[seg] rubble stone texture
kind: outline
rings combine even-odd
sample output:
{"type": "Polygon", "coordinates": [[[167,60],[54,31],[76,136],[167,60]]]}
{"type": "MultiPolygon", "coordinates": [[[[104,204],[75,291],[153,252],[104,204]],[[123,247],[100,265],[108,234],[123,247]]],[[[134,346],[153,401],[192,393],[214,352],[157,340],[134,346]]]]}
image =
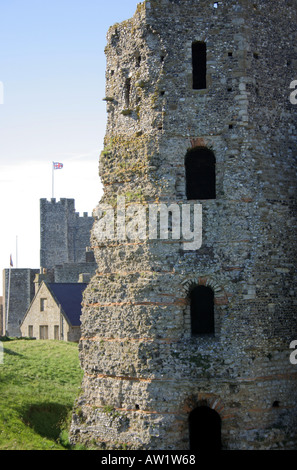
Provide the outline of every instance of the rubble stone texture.
{"type": "Polygon", "coordinates": [[[296,406],[297,366],[290,363],[290,341],[297,339],[295,266],[296,200],[296,108],[289,101],[289,83],[296,78],[297,10],[295,1],[275,0],[226,0],[219,2],[200,0],[150,0],[138,5],[134,18],[109,28],[107,45],[106,100],[108,117],[104,148],[100,160],[100,176],[105,188],[101,202],[116,208],[117,196],[125,196],[127,209],[133,203],[186,203],[185,157],[189,149],[199,147],[210,149],[216,157],[216,199],[194,201],[202,204],[203,220],[202,246],[198,251],[186,250],[180,240],[108,240],[101,240],[98,219],[92,228],[92,242],[98,268],[84,295],[80,356],[84,374],[81,394],[76,404],[71,427],[71,440],[104,449],[132,449],[189,450],[189,414],[202,404],[217,412],[221,420],[222,447],[226,449],[296,449],[297,410],[296,406]],[[215,335],[191,335],[189,293],[195,285],[209,285],[214,293],[215,335]],[[207,51],[206,89],[192,89],[192,43],[196,41],[206,42],[207,51]]]}

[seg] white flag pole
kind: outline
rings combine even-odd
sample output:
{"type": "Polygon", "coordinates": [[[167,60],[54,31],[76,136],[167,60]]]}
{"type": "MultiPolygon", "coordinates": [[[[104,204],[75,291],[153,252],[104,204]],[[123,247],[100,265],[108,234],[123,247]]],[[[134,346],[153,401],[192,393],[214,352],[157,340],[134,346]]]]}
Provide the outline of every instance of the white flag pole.
{"type": "Polygon", "coordinates": [[[18,236],[16,236],[16,268],[18,268],[18,236]]]}
{"type": "Polygon", "coordinates": [[[63,167],[63,163],[57,162],[52,162],[52,198],[54,198],[54,171],[57,169],[62,169],[63,167]]]}
{"type": "Polygon", "coordinates": [[[8,282],[8,287],[7,304],[6,321],[5,330],[7,335],[8,332],[8,322],[9,316],[10,298],[10,294],[11,276],[11,271],[12,261],[10,257],[9,277],[8,282]]]}
{"type": "Polygon", "coordinates": [[[54,162],[52,162],[52,198],[54,198],[54,162]]]}

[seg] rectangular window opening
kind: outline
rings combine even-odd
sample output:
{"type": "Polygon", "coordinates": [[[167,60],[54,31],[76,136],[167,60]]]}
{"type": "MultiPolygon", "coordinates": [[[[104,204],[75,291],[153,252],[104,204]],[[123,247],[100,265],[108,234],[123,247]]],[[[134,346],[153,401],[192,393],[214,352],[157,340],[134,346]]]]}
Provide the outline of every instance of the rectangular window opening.
{"type": "Polygon", "coordinates": [[[59,325],[54,325],[54,338],[55,340],[59,340],[59,325]]]}
{"type": "Polygon", "coordinates": [[[40,325],[40,339],[41,339],[45,340],[48,339],[48,326],[46,325],[40,325]]]}
{"type": "Polygon", "coordinates": [[[193,89],[206,89],[206,43],[200,41],[196,41],[192,43],[192,61],[193,83],[193,89]]]}
{"type": "Polygon", "coordinates": [[[46,300],[48,299],[44,298],[41,298],[40,301],[40,310],[41,312],[45,311],[46,305],[46,300]]]}
{"type": "Polygon", "coordinates": [[[130,102],[130,98],[131,84],[131,80],[130,78],[126,78],[125,85],[125,104],[126,108],[129,108],[130,102]]]}

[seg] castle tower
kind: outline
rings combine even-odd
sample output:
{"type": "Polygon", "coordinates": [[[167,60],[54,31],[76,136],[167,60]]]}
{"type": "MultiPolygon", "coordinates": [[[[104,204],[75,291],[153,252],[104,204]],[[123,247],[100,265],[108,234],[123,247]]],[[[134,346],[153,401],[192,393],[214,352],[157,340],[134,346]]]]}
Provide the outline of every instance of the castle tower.
{"type": "Polygon", "coordinates": [[[93,217],[89,217],[85,212],[81,218],[79,213],[75,212],[74,199],[70,199],[62,198],[59,202],[52,198],[49,202],[45,199],[40,199],[40,264],[42,268],[50,269],[57,265],[61,265],[65,263],[76,263],[85,262],[86,258],[86,248],[90,243],[90,232],[93,222],[93,217]]]}
{"type": "Polygon", "coordinates": [[[29,307],[34,295],[34,278],[39,273],[39,269],[23,268],[15,268],[11,269],[3,269],[3,304],[2,327],[3,334],[14,337],[20,337],[21,335],[20,325],[23,318],[24,314],[29,307]]]}
{"type": "Polygon", "coordinates": [[[204,0],[151,0],[139,5],[133,18],[111,28],[108,32],[106,90],[108,118],[104,150],[99,161],[104,193],[91,234],[98,268],[85,293],[80,348],[81,363],[84,370],[83,388],[71,425],[71,440],[109,449],[197,450],[201,448],[250,449],[296,448],[296,402],[297,366],[290,363],[290,342],[297,339],[294,267],[296,260],[294,240],[295,229],[296,108],[289,101],[289,86],[297,69],[293,49],[296,44],[297,7],[295,2],[282,0],[226,0],[219,2],[204,0]],[[136,217],[136,203],[146,208],[156,203],[202,207],[202,246],[197,248],[175,236],[176,220],[172,213],[168,238],[134,237],[143,219],[136,217]]]}

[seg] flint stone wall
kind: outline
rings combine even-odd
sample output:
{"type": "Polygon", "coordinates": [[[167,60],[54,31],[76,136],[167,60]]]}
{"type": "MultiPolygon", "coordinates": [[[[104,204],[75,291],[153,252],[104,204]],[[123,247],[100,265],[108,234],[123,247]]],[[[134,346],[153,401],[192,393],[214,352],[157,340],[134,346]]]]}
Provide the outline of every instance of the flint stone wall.
{"type": "Polygon", "coordinates": [[[202,403],[217,411],[222,421],[222,446],[227,449],[296,449],[296,367],[289,363],[289,345],[296,335],[295,233],[296,110],[289,102],[289,87],[296,65],[292,44],[296,44],[296,6],[293,2],[228,0],[218,3],[218,9],[209,1],[151,0],[139,5],[132,19],[112,27],[108,32],[106,85],[107,123],[105,146],[100,158],[100,175],[105,188],[101,202],[116,210],[117,196],[125,196],[128,208],[131,203],[173,202],[186,203],[184,158],[189,148],[206,147],[214,152],[216,159],[216,199],[199,201],[203,209],[203,244],[199,251],[187,251],[177,240],[102,240],[97,220],[92,229],[92,244],[98,268],[84,295],[80,357],[84,372],[83,391],[76,404],[71,429],[71,440],[110,449],[189,449],[189,413],[202,403]],[[210,285],[215,294],[215,335],[208,337],[191,335],[188,293],[193,285],[210,285]],[[191,44],[197,40],[207,43],[207,90],[192,90],[191,44]]]}

